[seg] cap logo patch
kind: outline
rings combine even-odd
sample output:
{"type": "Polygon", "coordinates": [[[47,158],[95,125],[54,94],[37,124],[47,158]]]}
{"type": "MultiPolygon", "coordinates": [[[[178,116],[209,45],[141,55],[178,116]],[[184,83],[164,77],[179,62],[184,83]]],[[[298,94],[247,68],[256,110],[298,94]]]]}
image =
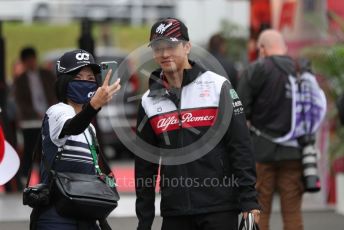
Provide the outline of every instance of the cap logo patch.
{"type": "Polygon", "coordinates": [[[173,23],[170,23],[166,25],[163,23],[159,25],[156,30],[156,33],[163,34],[167,28],[168,28],[173,25],[171,24],[173,23]]]}
{"type": "Polygon", "coordinates": [[[64,72],[64,70],[67,69],[61,66],[60,65],[60,61],[57,61],[57,68],[58,72],[64,72]]]}
{"type": "Polygon", "coordinates": [[[76,59],[80,61],[83,60],[89,60],[89,54],[87,53],[77,53],[75,57],[76,57],[76,59]]]}

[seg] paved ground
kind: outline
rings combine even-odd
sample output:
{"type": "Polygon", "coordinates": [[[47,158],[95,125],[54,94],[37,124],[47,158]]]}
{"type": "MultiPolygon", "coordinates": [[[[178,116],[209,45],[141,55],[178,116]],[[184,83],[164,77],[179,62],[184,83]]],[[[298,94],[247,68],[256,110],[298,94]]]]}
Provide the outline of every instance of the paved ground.
{"type": "MultiPolygon", "coordinates": [[[[340,215],[336,214],[332,211],[308,211],[303,213],[305,230],[344,230],[344,217],[340,215]]],[[[122,218],[110,218],[109,221],[111,226],[113,230],[132,230],[136,229],[137,222],[135,217],[124,217],[122,218]]],[[[0,222],[0,230],[21,230],[28,229],[28,221],[16,221],[14,222],[0,222]]],[[[282,230],[282,226],[280,217],[279,212],[274,212],[272,216],[271,226],[271,230],[282,230]]],[[[156,217],[152,230],[159,230],[161,225],[161,217],[156,217]]]]}
{"type": "MultiPolygon", "coordinates": [[[[118,208],[110,214],[109,222],[113,229],[114,230],[132,230],[136,229],[137,221],[135,217],[135,197],[133,193],[133,183],[128,182],[132,182],[133,174],[132,163],[125,164],[121,163],[115,167],[116,171],[116,178],[121,178],[124,180],[119,180],[119,190],[121,194],[121,199],[118,208]]],[[[344,215],[336,214],[333,207],[328,207],[325,201],[326,195],[321,192],[314,194],[305,194],[303,198],[303,203],[302,207],[303,211],[305,230],[344,230],[344,215]]],[[[22,197],[21,193],[4,194],[4,193],[0,191],[0,230],[23,230],[28,229],[29,223],[29,215],[32,210],[28,207],[22,205],[22,197]]],[[[273,214],[271,220],[271,230],[282,230],[283,228],[280,215],[280,205],[278,195],[274,196],[273,208],[273,214]]],[[[156,217],[152,230],[159,230],[162,222],[160,217],[156,217]]],[[[155,206],[157,206],[156,215],[159,216],[159,208],[160,198],[157,194],[155,206]]]]}

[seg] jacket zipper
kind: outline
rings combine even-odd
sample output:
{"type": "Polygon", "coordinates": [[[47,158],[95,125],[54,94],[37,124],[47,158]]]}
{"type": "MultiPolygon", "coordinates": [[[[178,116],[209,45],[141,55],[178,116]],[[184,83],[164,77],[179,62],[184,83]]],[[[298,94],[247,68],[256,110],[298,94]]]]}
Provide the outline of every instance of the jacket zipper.
{"type": "MultiPolygon", "coordinates": [[[[181,112],[181,108],[182,92],[183,87],[181,87],[180,91],[179,100],[177,108],[178,118],[180,131],[178,135],[178,145],[183,147],[183,137],[182,139],[183,128],[181,112]]],[[[191,197],[190,192],[188,187],[186,185],[185,190],[187,194],[187,209],[190,210],[191,208],[191,197]]],[[[182,165],[185,177],[188,178],[188,175],[186,167],[183,165],[182,165]]],[[[182,150],[183,152],[183,149],[182,150]]]]}

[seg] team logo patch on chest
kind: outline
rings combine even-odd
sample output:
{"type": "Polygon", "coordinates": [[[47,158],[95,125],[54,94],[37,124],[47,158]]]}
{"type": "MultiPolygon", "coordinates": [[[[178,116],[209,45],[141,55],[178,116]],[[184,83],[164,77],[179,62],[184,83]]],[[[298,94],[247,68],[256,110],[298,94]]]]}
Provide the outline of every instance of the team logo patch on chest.
{"type": "Polygon", "coordinates": [[[168,113],[159,115],[152,118],[150,120],[151,125],[156,134],[160,134],[164,132],[172,131],[181,128],[202,127],[209,126],[213,126],[216,120],[217,112],[218,108],[208,108],[206,109],[198,109],[181,111],[179,115],[176,111],[168,113]]]}

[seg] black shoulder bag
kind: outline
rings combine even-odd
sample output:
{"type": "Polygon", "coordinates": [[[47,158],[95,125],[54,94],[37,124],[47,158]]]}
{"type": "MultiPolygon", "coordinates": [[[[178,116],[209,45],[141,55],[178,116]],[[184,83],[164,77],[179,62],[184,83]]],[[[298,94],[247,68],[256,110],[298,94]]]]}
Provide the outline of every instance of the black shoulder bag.
{"type": "Polygon", "coordinates": [[[84,134],[91,150],[94,165],[97,173],[93,175],[65,172],[52,171],[53,177],[53,197],[55,206],[58,213],[62,216],[84,220],[99,220],[106,219],[109,214],[117,207],[117,203],[119,199],[119,195],[116,188],[116,183],[109,166],[104,155],[100,150],[98,143],[93,130],[89,127],[88,129],[92,137],[93,144],[90,144],[85,134],[84,134]],[[98,164],[97,153],[97,149],[102,158],[106,174],[103,174],[98,164]]]}

